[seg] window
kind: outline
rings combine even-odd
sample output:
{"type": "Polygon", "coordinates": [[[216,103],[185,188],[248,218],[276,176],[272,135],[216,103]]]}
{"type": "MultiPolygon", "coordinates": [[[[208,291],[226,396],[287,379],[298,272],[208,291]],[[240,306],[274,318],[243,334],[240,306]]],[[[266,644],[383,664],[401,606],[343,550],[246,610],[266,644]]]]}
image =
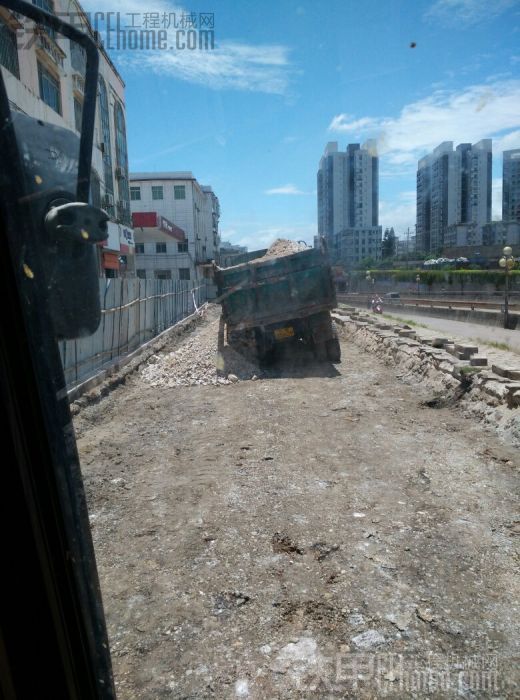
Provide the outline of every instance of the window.
{"type": "Polygon", "coordinates": [[[185,186],[183,185],[175,185],[174,188],[174,199],[177,200],[182,200],[186,198],[185,186]]]}
{"type": "Polygon", "coordinates": [[[125,122],[123,110],[120,103],[116,101],[114,107],[114,117],[116,141],[116,163],[121,174],[118,178],[118,186],[120,207],[119,208],[119,215],[123,223],[131,224],[130,209],[130,200],[128,180],[128,163],[125,122]]]}
{"type": "Polygon", "coordinates": [[[0,64],[2,65],[14,75],[18,78],[20,77],[16,35],[4,21],[0,19],[0,64]]]}
{"type": "Polygon", "coordinates": [[[171,274],[171,270],[155,270],[155,277],[156,279],[165,280],[170,280],[172,276],[171,274]]]}
{"type": "Polygon", "coordinates": [[[91,180],[90,184],[91,200],[92,205],[102,209],[101,194],[101,190],[100,179],[96,172],[93,169],[91,172],[91,180]]]}
{"type": "Polygon", "coordinates": [[[82,118],[83,103],[75,97],[73,99],[74,105],[74,109],[75,125],[76,131],[81,132],[82,118]]]}
{"type": "MultiPolygon", "coordinates": [[[[100,76],[99,81],[99,107],[103,149],[102,147],[104,170],[104,184],[106,193],[113,195],[114,190],[113,183],[113,179],[111,155],[111,145],[110,126],[107,91],[105,81],[100,76]]],[[[107,207],[108,213],[113,214],[113,207],[107,207]]]]}
{"type": "Polygon", "coordinates": [[[187,253],[188,251],[188,242],[186,241],[187,242],[178,243],[178,252],[181,253],[187,253]]]}
{"type": "Polygon", "coordinates": [[[136,269],[136,274],[137,278],[142,279],[146,279],[146,270],[144,269],[136,269]]]}
{"type": "Polygon", "coordinates": [[[73,41],[70,41],[70,56],[72,68],[78,73],[84,76],[86,72],[86,54],[84,49],[80,45],[73,41]]]}
{"type": "Polygon", "coordinates": [[[162,200],[163,198],[163,186],[152,186],[152,199],[155,200],[162,200]]]}
{"type": "MultiPolygon", "coordinates": [[[[32,0],[32,4],[39,8],[44,10],[52,14],[54,13],[54,3],[50,0],[32,0]]],[[[54,39],[56,38],[56,31],[47,25],[43,25],[48,35],[54,39]]]]}
{"type": "Polygon", "coordinates": [[[139,186],[131,186],[130,189],[130,198],[132,201],[141,200],[141,191],[139,186]]]}
{"type": "Polygon", "coordinates": [[[38,76],[40,96],[43,102],[49,106],[58,113],[61,114],[61,101],[60,84],[59,79],[50,72],[38,61],[38,76]]]}
{"type": "Polygon", "coordinates": [[[166,245],[166,243],[156,243],[156,253],[160,254],[165,253],[167,252],[166,245]]]}
{"type": "Polygon", "coordinates": [[[144,243],[136,243],[135,248],[135,255],[144,254],[144,243]]]}
{"type": "Polygon", "coordinates": [[[182,280],[190,280],[190,269],[188,268],[179,268],[179,279],[182,280]]]}

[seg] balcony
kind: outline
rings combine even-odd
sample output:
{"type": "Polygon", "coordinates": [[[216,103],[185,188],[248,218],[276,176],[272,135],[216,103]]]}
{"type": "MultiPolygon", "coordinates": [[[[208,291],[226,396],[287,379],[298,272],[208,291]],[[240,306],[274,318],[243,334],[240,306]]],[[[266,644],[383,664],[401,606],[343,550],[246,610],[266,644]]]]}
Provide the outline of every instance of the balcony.
{"type": "Polygon", "coordinates": [[[58,44],[51,38],[44,27],[35,27],[36,39],[36,48],[50,58],[58,66],[63,67],[63,65],[65,54],[58,44]]]}

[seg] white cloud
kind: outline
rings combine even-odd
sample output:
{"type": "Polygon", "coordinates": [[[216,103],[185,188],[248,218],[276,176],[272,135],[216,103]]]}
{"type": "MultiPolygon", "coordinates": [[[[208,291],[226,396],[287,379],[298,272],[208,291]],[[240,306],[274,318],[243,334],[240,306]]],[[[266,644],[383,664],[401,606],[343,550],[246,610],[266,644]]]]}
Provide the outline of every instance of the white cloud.
{"type": "MultiPolygon", "coordinates": [[[[172,26],[168,28],[166,46],[175,48],[126,51],[114,51],[111,55],[124,70],[146,71],[205,86],[216,90],[229,89],[285,95],[288,90],[291,72],[288,46],[272,44],[249,44],[237,41],[219,40],[218,15],[215,21],[215,48],[206,50],[176,49],[176,29],[172,26]]],[[[110,6],[110,12],[120,13],[121,26],[132,23],[131,12],[138,16],[133,20],[136,26],[143,25],[145,12],[150,12],[137,0],[114,0],[110,6]]],[[[152,10],[162,16],[164,12],[170,15],[175,12],[177,19],[188,11],[162,0],[155,0],[152,10]]],[[[86,0],[83,4],[86,11],[104,11],[99,0],[86,0]]],[[[104,28],[100,26],[102,39],[104,37],[104,28]]],[[[154,31],[166,28],[162,25],[154,31]]],[[[115,44],[115,33],[111,41],[115,44]]],[[[115,25],[114,17],[111,24],[115,25]]]]}
{"type": "Polygon", "coordinates": [[[414,235],[415,231],[416,211],[416,195],[415,191],[406,191],[400,193],[398,197],[392,201],[381,200],[379,204],[379,221],[383,229],[393,227],[396,234],[399,238],[405,238],[405,231],[410,227],[410,235],[414,235]]]}
{"type": "Polygon", "coordinates": [[[518,0],[437,0],[433,4],[426,12],[424,16],[426,20],[435,22],[439,21],[443,24],[450,26],[462,26],[474,25],[482,21],[488,21],[501,14],[508,9],[518,4],[518,0]]]}
{"type": "Polygon", "coordinates": [[[246,233],[243,231],[243,227],[237,226],[233,223],[230,223],[230,228],[225,227],[222,231],[222,239],[229,239],[235,244],[248,246],[249,250],[254,250],[266,248],[278,238],[284,238],[294,240],[302,240],[311,245],[313,244],[313,238],[317,233],[316,224],[303,223],[290,226],[277,226],[275,225],[259,228],[252,226],[250,231],[246,233]],[[241,227],[243,232],[238,233],[241,227]]]}
{"type": "Polygon", "coordinates": [[[404,106],[398,117],[363,117],[355,119],[346,114],[339,114],[332,119],[328,130],[365,137],[377,138],[379,154],[386,156],[386,166],[416,166],[417,160],[445,140],[452,140],[456,143],[477,141],[483,138],[498,137],[501,143],[518,141],[517,133],[520,126],[520,80],[510,80],[471,86],[457,91],[437,90],[427,97],[404,106]]]}
{"type": "Polygon", "coordinates": [[[272,195],[309,195],[313,193],[309,192],[306,192],[298,188],[293,184],[288,184],[278,187],[266,190],[263,194],[272,195]]]}

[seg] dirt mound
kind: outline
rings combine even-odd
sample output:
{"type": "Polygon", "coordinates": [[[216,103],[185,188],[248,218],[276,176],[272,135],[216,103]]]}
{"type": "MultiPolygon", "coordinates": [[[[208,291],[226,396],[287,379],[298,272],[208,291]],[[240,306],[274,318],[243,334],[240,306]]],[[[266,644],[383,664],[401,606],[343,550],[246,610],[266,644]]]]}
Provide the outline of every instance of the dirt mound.
{"type": "Polygon", "coordinates": [[[263,373],[255,363],[247,359],[224,342],[219,347],[219,308],[210,308],[206,316],[205,322],[191,335],[172,347],[151,357],[141,371],[141,378],[152,386],[184,386],[229,384],[239,380],[263,377],[263,373]]]}
{"type": "Polygon", "coordinates": [[[287,239],[276,239],[270,246],[265,254],[261,259],[282,257],[305,250],[308,248],[307,244],[287,239]]]}

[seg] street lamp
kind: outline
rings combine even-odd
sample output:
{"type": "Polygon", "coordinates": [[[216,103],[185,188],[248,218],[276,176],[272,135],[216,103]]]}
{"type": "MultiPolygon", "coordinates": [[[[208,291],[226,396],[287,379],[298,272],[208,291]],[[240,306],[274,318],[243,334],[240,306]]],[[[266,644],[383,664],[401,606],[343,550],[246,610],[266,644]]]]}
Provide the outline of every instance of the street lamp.
{"type": "Polygon", "coordinates": [[[417,290],[417,294],[420,295],[420,279],[421,279],[419,274],[416,275],[417,290]]]}
{"type": "Polygon", "coordinates": [[[516,263],[512,254],[512,248],[506,245],[503,249],[503,257],[499,261],[499,265],[504,269],[505,273],[504,309],[504,328],[508,328],[509,320],[509,274],[516,263]]]}

